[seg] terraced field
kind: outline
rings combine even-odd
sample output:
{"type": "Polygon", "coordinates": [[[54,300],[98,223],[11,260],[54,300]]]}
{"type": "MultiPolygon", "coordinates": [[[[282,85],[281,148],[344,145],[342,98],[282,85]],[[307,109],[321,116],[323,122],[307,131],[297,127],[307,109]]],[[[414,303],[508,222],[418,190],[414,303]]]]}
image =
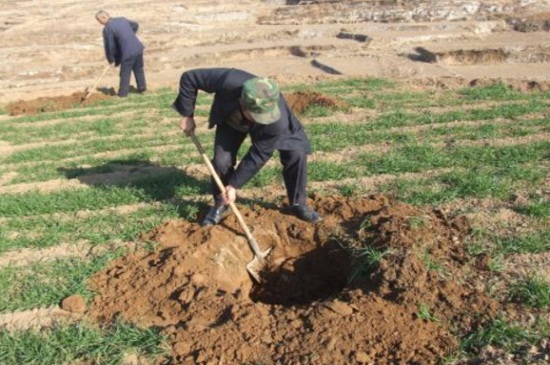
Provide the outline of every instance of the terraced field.
{"type": "MultiPolygon", "coordinates": [[[[309,171],[311,200],[327,217],[320,227],[305,226],[273,209],[286,204],[276,158],[242,191],[241,204],[261,243],[272,241],[289,258],[296,259],[312,251],[310,246],[329,247],[340,241],[346,258],[335,259],[327,248],[320,256],[331,287],[327,293],[312,282],[293,282],[292,293],[303,292],[304,284],[313,290],[295,298],[272,282],[265,294],[252,287],[241,264],[249,259],[248,249],[235,221],[209,233],[200,233],[196,221],[208,205],[209,178],[191,142],[178,131],[176,113],[169,107],[176,90],[162,89],[144,96],[134,94],[126,100],[106,100],[94,105],[32,116],[2,117],[1,205],[0,286],[1,363],[7,364],[142,361],[168,361],[176,363],[220,361],[243,363],[278,361],[284,363],[352,363],[413,361],[461,363],[467,358],[542,363],[548,360],[549,296],[549,207],[550,95],[547,91],[520,92],[501,82],[481,87],[411,89],[408,84],[383,79],[356,78],[288,87],[283,91],[300,112],[314,148],[309,171]],[[404,326],[418,326],[435,348],[427,352],[406,339],[407,327],[398,328],[400,341],[390,343],[383,337],[388,325],[383,319],[360,330],[361,300],[374,297],[391,308],[385,318],[411,313],[404,326]],[[272,313],[251,322],[237,316],[204,333],[190,324],[197,316],[206,322],[219,320],[216,292],[244,292],[231,305],[234,312],[262,308],[272,313]],[[446,306],[425,294],[435,282],[443,288],[456,281],[471,296],[484,295],[473,302],[489,305],[473,314],[455,303],[446,306]],[[204,298],[192,295],[191,304],[163,317],[158,307],[136,309],[141,300],[162,305],[189,285],[183,278],[203,275],[204,298]],[[376,242],[385,240],[381,225],[364,223],[369,216],[373,221],[382,208],[365,208],[381,200],[397,210],[386,213],[386,219],[404,219],[410,231],[390,234],[400,245],[383,250],[376,242]],[[327,330],[339,328],[342,337],[329,331],[337,343],[352,335],[340,352],[324,350],[321,324],[304,334],[294,318],[331,318],[327,330]],[[302,247],[282,239],[281,233],[268,239],[273,220],[303,232],[302,247]],[[384,270],[386,264],[399,269],[394,280],[411,275],[427,287],[405,286],[398,290],[384,270]],[[154,257],[183,271],[181,281],[167,278],[151,262],[154,257]],[[427,245],[425,235],[445,236],[452,231],[456,243],[436,249],[427,245]],[[413,252],[421,271],[411,273],[399,259],[413,252]],[[122,277],[145,275],[152,285],[115,281],[122,277]],[[248,333],[247,326],[268,334],[257,340],[252,333],[239,340],[238,333],[248,333]],[[381,254],[373,269],[358,258],[376,257],[369,248],[381,254]],[[228,266],[222,251],[231,248],[237,268],[228,266]],[[467,227],[454,232],[455,219],[466,219],[467,227]],[[264,359],[255,357],[253,347],[263,348],[264,359]],[[241,332],[226,328],[232,322],[241,326],[241,332]],[[364,344],[378,345],[378,351],[368,352],[364,344]],[[447,251],[452,248],[461,252],[461,260],[447,251]],[[335,303],[345,308],[322,312],[335,303]],[[286,325],[276,329],[266,318],[286,325]],[[417,237],[406,246],[403,236],[417,237]],[[195,257],[194,267],[187,261],[188,255],[195,257]],[[399,299],[403,289],[411,298],[399,299]],[[316,347],[309,338],[322,339],[316,347]],[[363,335],[374,330],[380,337],[363,335]],[[212,331],[220,334],[212,343],[212,331]],[[183,334],[192,333],[195,343],[183,334]],[[251,352],[233,349],[234,344],[251,352]],[[333,264],[345,271],[336,273],[333,264]]],[[[199,135],[206,147],[211,147],[212,132],[205,129],[210,95],[199,95],[199,135]]]]}
{"type": "MultiPolygon", "coordinates": [[[[0,328],[0,364],[237,364],[241,365],[410,364],[548,364],[550,360],[550,61],[548,40],[550,1],[511,0],[430,2],[421,0],[305,1],[252,0],[236,3],[208,0],[172,3],[135,0],[88,2],[61,0],[45,2],[17,0],[0,4],[0,58],[0,328]],[[240,193],[238,205],[262,248],[274,248],[260,285],[250,279],[244,267],[252,257],[238,222],[231,215],[219,226],[201,229],[197,223],[210,205],[210,178],[194,146],[178,129],[179,117],[171,107],[182,71],[198,67],[237,67],[276,79],[307,131],[314,150],[309,163],[309,202],[325,217],[319,225],[308,225],[285,213],[286,197],[276,155],[240,193]],[[99,8],[140,22],[139,36],[144,42],[148,93],[121,99],[110,96],[119,79],[116,71],[109,72],[90,99],[81,103],[82,94],[105,66],[100,27],[92,17],[99,8]]],[[[208,152],[212,150],[213,132],[205,127],[212,95],[200,94],[197,107],[198,135],[208,152]]]]}

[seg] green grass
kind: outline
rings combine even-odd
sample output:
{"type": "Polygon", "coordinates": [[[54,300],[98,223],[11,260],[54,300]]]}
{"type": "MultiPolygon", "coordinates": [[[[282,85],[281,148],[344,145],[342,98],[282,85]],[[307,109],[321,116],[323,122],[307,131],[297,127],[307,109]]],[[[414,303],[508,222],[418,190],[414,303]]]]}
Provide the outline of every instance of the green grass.
{"type": "Polygon", "coordinates": [[[86,138],[99,137],[107,137],[118,134],[123,135],[144,127],[148,122],[143,118],[132,119],[133,123],[126,123],[123,118],[103,118],[96,120],[92,123],[89,121],[80,121],[68,122],[63,120],[56,124],[45,126],[30,126],[22,127],[11,124],[4,124],[0,126],[0,135],[2,135],[4,140],[16,145],[19,144],[25,144],[33,142],[50,140],[61,141],[73,139],[75,136],[80,137],[86,136],[86,138]]]}
{"type": "Polygon", "coordinates": [[[435,147],[428,145],[409,145],[396,148],[381,156],[376,153],[367,153],[357,156],[357,163],[372,173],[380,174],[389,173],[419,172],[425,170],[449,167],[461,167],[475,169],[484,166],[491,166],[497,168],[503,168],[535,161],[541,161],[545,159],[547,152],[550,147],[550,142],[542,142],[524,145],[516,145],[501,147],[469,146],[448,148],[442,147],[435,147]]]}
{"type": "MultiPolygon", "coordinates": [[[[490,254],[489,266],[493,276],[502,270],[509,254],[538,254],[550,251],[550,232],[545,226],[550,214],[548,200],[540,185],[549,175],[550,141],[531,141],[527,138],[509,144],[505,138],[534,137],[550,132],[550,92],[520,93],[502,84],[456,90],[418,91],[393,81],[369,78],[355,78],[287,87],[284,91],[303,90],[319,92],[342,99],[354,109],[337,110],[321,106],[311,106],[301,116],[315,152],[331,152],[332,161],[320,157],[309,164],[309,182],[340,182],[340,194],[353,197],[371,190],[394,194],[397,199],[413,204],[435,206],[463,199],[496,199],[508,205],[519,191],[531,200],[513,208],[535,228],[529,234],[497,236],[480,229],[468,247],[471,255],[490,254]],[[360,184],[363,177],[379,177],[386,174],[396,178],[380,187],[360,184]],[[357,123],[342,122],[340,118],[356,112],[371,116],[357,123]],[[366,146],[372,151],[345,155],[341,150],[366,146]],[[404,178],[408,173],[416,173],[420,177],[404,178]]],[[[126,100],[109,100],[90,107],[5,119],[0,127],[0,140],[22,147],[0,157],[0,172],[5,178],[3,185],[75,178],[86,186],[59,191],[12,193],[4,194],[0,200],[0,254],[20,248],[47,248],[74,242],[105,245],[120,241],[138,242],[141,234],[169,219],[196,220],[201,204],[189,201],[189,196],[203,195],[210,200],[210,181],[208,176],[194,177],[184,173],[187,164],[203,164],[193,145],[178,129],[179,116],[171,107],[177,91],[165,89],[143,95],[134,95],[126,100]],[[145,203],[140,209],[128,212],[121,206],[145,203]],[[141,174],[148,168],[152,175],[141,174]]],[[[118,324],[101,330],[80,323],[40,331],[0,332],[0,364],[55,364],[92,363],[119,364],[126,353],[159,354],[160,340],[155,332],[118,324]]],[[[58,304],[66,295],[81,294],[89,301],[93,295],[86,287],[87,279],[124,252],[118,251],[90,259],[70,258],[0,269],[0,313],[58,304]]],[[[462,338],[462,349],[471,355],[488,345],[515,351],[550,334],[543,326],[527,329],[499,318],[462,338]]],[[[511,285],[508,299],[521,304],[526,311],[548,311],[548,283],[531,277],[511,285]]],[[[356,234],[364,238],[366,247],[352,252],[358,270],[351,276],[368,277],[391,252],[369,247],[370,222],[367,216],[356,234]]],[[[263,168],[244,188],[282,186],[281,165],[263,168]]],[[[204,124],[213,95],[199,92],[196,114],[204,124]]],[[[428,270],[442,271],[444,263],[438,262],[427,251],[420,254],[428,270]]],[[[428,321],[437,321],[431,308],[421,303],[416,317],[428,321]]],[[[426,228],[422,217],[411,217],[405,223],[412,230],[426,228]]],[[[200,136],[210,156],[214,134],[209,130],[200,136]]],[[[250,144],[247,140],[238,154],[243,157],[250,144]]]]}
{"type": "Polygon", "coordinates": [[[139,180],[126,186],[107,185],[103,186],[95,186],[85,189],[72,189],[50,193],[30,192],[19,194],[5,194],[0,202],[0,217],[9,217],[48,214],[58,212],[69,213],[84,210],[97,210],[106,208],[139,203],[147,203],[196,194],[205,193],[209,188],[209,181],[205,180],[200,181],[179,172],[151,177],[139,180]]]}
{"type": "Polygon", "coordinates": [[[331,107],[323,105],[313,104],[306,108],[302,114],[303,117],[308,118],[313,118],[329,116],[334,114],[335,110],[333,107],[331,107]]]}
{"type": "Polygon", "coordinates": [[[123,364],[124,357],[133,354],[150,358],[156,358],[167,353],[164,343],[166,339],[159,335],[158,331],[153,329],[141,329],[129,324],[118,323],[107,329],[102,330],[83,324],[65,325],[40,331],[30,330],[11,332],[0,330],[0,363],[4,365],[58,365],[82,363],[113,365],[123,364]]]}
{"type": "Polygon", "coordinates": [[[482,100],[501,101],[505,101],[522,99],[526,99],[530,97],[529,94],[514,90],[502,83],[496,83],[489,86],[477,87],[473,87],[461,89],[459,92],[463,99],[469,102],[476,102],[482,100]]]}
{"type": "Polygon", "coordinates": [[[433,315],[431,310],[430,309],[427,304],[423,303],[421,303],[418,308],[418,310],[416,314],[418,318],[426,321],[433,322],[439,322],[439,319],[433,315]]]}
{"type": "Polygon", "coordinates": [[[444,173],[432,178],[410,180],[398,179],[382,188],[386,192],[396,194],[397,198],[410,204],[423,205],[438,205],[461,198],[493,198],[508,200],[516,189],[523,188],[535,190],[548,171],[542,170],[537,166],[523,166],[519,165],[499,168],[485,167],[469,170],[457,169],[448,173],[444,173]]]}
{"type": "MultiPolygon", "coordinates": [[[[107,244],[116,241],[138,241],[141,234],[159,225],[166,220],[179,218],[179,211],[192,210],[193,204],[184,204],[180,207],[169,203],[158,206],[149,206],[143,207],[132,213],[107,212],[101,211],[92,213],[85,217],[76,218],[71,215],[64,219],[50,215],[42,215],[26,217],[16,217],[6,220],[0,229],[0,254],[18,248],[43,248],[52,247],[64,243],[86,242],[93,245],[107,244]]],[[[186,216],[192,217],[191,213],[186,216]]]]}
{"type": "Polygon", "coordinates": [[[89,155],[103,153],[112,153],[119,150],[161,147],[172,144],[177,145],[182,144],[182,137],[178,134],[174,134],[173,136],[167,137],[159,135],[134,137],[132,136],[122,136],[117,139],[92,140],[68,145],[60,145],[39,147],[17,151],[1,159],[0,162],[5,163],[22,163],[31,161],[54,160],[60,160],[70,158],[81,155],[89,155]]]}
{"type": "Polygon", "coordinates": [[[550,284],[541,278],[535,276],[531,276],[520,280],[515,283],[510,290],[510,298],[511,300],[531,307],[545,309],[550,308],[550,284]]]}
{"type": "Polygon", "coordinates": [[[535,113],[543,113],[547,111],[549,103],[545,100],[540,101],[534,100],[527,103],[512,103],[501,105],[468,109],[463,109],[434,113],[412,113],[405,110],[399,110],[384,114],[372,121],[369,125],[372,130],[384,128],[397,127],[401,127],[417,125],[432,125],[460,121],[472,121],[495,120],[499,118],[510,119],[516,119],[524,115],[535,113]]]}
{"type": "Polygon", "coordinates": [[[429,250],[426,249],[423,254],[422,259],[424,265],[428,271],[442,272],[443,270],[443,265],[442,263],[438,261],[433,259],[431,254],[429,250]]]}
{"type": "MultiPolygon", "coordinates": [[[[499,236],[492,232],[486,229],[474,226],[470,235],[466,241],[467,249],[470,255],[475,256],[483,254],[487,254],[497,260],[504,260],[506,255],[519,254],[542,254],[550,251],[550,231],[547,227],[534,232],[519,234],[507,234],[504,236],[499,236]]],[[[537,224],[537,221],[532,221],[528,224],[537,224]]]]}
{"type": "Polygon", "coordinates": [[[122,205],[134,204],[142,202],[150,202],[154,200],[145,191],[133,188],[110,186],[105,188],[97,187],[86,189],[75,189],[50,193],[31,192],[20,194],[5,194],[0,201],[0,216],[9,217],[23,216],[43,214],[49,214],[57,212],[69,213],[84,210],[95,210],[122,205]]]}
{"type": "Polygon", "coordinates": [[[546,218],[546,219],[550,218],[550,201],[546,199],[540,198],[535,201],[527,203],[529,204],[516,207],[515,210],[520,213],[524,214],[531,217],[541,218],[542,219],[546,218]]]}
{"type": "Polygon", "coordinates": [[[156,151],[152,149],[144,148],[128,154],[124,153],[119,154],[116,160],[110,157],[92,157],[84,156],[77,159],[66,160],[62,162],[56,161],[33,162],[29,163],[11,165],[2,172],[5,173],[16,173],[17,175],[9,181],[13,184],[46,181],[54,179],[81,178],[85,183],[86,175],[112,173],[120,171],[119,165],[134,166],[133,172],[144,167],[151,167],[158,166],[158,175],[163,175],[174,173],[174,167],[170,167],[193,163],[198,164],[202,163],[202,159],[194,151],[189,149],[192,146],[174,146],[177,147],[171,150],[156,151]],[[83,166],[94,166],[92,167],[81,167],[83,166]]]}
{"type": "Polygon", "coordinates": [[[344,184],[339,187],[339,193],[346,197],[350,197],[358,195],[362,193],[363,189],[361,185],[357,182],[352,182],[354,183],[344,184]]]}
{"type": "Polygon", "coordinates": [[[350,277],[350,281],[355,278],[362,279],[369,279],[371,274],[376,271],[379,267],[381,260],[388,256],[393,252],[390,249],[382,250],[369,246],[359,248],[355,248],[348,245],[348,249],[349,249],[354,262],[353,267],[355,268],[355,272],[350,277]]]}
{"type": "MultiPolygon", "coordinates": [[[[356,91],[381,92],[387,90],[392,90],[397,87],[397,83],[391,80],[376,78],[350,78],[350,79],[316,83],[314,90],[331,95],[340,95],[352,89],[356,91]]],[[[312,90],[311,84],[296,84],[286,89],[289,91],[312,90]]]]}
{"type": "Polygon", "coordinates": [[[518,351],[523,346],[530,344],[535,344],[548,334],[543,331],[537,331],[537,329],[528,329],[516,324],[510,323],[502,318],[498,318],[484,326],[479,328],[474,332],[464,337],[461,343],[462,350],[469,353],[476,352],[489,345],[500,348],[510,352],[518,351]]]}
{"type": "Polygon", "coordinates": [[[58,259],[48,262],[36,263],[29,266],[17,267],[9,266],[0,268],[0,291],[2,295],[0,299],[0,313],[57,305],[66,297],[75,294],[80,294],[89,300],[93,295],[87,287],[87,280],[95,273],[106,267],[107,263],[123,254],[123,249],[116,252],[110,252],[90,260],[83,260],[78,258],[58,259]]]}
{"type": "Polygon", "coordinates": [[[497,238],[497,246],[499,251],[506,254],[519,254],[523,253],[538,254],[548,252],[550,251],[550,228],[548,228],[543,230],[520,236],[509,236],[501,238],[497,238]]]}

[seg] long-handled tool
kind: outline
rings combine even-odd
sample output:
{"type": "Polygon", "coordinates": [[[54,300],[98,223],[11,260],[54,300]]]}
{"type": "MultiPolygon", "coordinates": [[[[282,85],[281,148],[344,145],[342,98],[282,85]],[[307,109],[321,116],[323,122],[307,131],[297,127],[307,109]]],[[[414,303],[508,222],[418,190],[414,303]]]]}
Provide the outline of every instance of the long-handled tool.
{"type": "Polygon", "coordinates": [[[96,88],[100,81],[104,76],[111,66],[110,64],[105,67],[100,75],[96,80],[92,87],[90,88],[86,88],[84,92],[85,92],[85,95],[82,97],[81,102],[83,102],[88,99],[88,98],[96,88]]]}
{"type": "MultiPolygon", "coordinates": [[[[263,269],[265,265],[265,258],[269,255],[272,248],[271,247],[262,252],[256,240],[252,235],[241,214],[233,202],[229,202],[229,206],[237,218],[246,235],[249,245],[255,256],[253,260],[246,265],[246,269],[255,280],[259,283],[261,283],[261,278],[260,273],[263,269]]],[[[225,194],[226,188],[216,172],[211,162],[195,134],[190,136],[193,141],[207,166],[211,174],[222,193],[225,194]]]]}

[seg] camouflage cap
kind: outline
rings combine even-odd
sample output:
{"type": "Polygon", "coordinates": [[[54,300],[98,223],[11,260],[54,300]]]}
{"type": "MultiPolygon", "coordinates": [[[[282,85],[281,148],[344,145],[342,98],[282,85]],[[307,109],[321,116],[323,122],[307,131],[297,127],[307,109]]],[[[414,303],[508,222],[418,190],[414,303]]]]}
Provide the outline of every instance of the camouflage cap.
{"type": "Polygon", "coordinates": [[[281,114],[278,105],[280,94],[278,86],[272,79],[256,77],[246,81],[243,85],[241,99],[246,110],[250,112],[255,122],[266,125],[274,123],[279,119],[281,114]]]}

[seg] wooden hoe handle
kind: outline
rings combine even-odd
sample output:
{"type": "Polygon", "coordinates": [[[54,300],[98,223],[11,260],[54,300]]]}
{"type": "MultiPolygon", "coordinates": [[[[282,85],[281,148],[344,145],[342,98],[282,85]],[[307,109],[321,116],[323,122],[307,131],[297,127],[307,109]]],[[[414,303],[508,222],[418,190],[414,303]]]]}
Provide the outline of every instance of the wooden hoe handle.
{"type": "MultiPolygon", "coordinates": [[[[262,253],[256,241],[252,235],[241,214],[234,203],[235,202],[230,202],[229,205],[231,209],[237,218],[239,222],[245,233],[249,243],[256,257],[263,259],[262,253]]],[[[200,142],[195,134],[191,134],[190,136],[196,147],[202,157],[218,187],[225,196],[226,191],[225,187],[223,183],[216,172],[210,160],[206,154],[200,142]]]]}

